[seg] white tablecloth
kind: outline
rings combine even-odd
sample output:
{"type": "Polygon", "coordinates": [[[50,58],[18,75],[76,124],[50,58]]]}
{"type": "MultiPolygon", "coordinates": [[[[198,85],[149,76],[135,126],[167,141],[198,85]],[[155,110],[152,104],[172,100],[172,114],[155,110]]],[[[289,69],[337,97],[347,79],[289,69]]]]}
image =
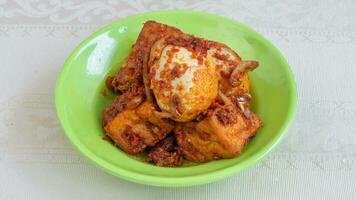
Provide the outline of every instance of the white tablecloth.
{"type": "Polygon", "coordinates": [[[196,199],[212,200],[223,199],[356,199],[356,0],[276,1],[193,1],[189,0],[172,2],[143,0],[127,1],[108,0],[104,1],[74,1],[62,0],[12,1],[0,0],[0,180],[0,199],[175,199],[179,200],[196,199]],[[188,9],[206,11],[225,16],[247,24],[271,40],[281,51],[289,62],[295,75],[298,89],[298,109],[295,120],[284,139],[275,150],[254,167],[225,180],[206,185],[184,188],[163,188],[140,185],[124,181],[108,174],[93,166],[76,151],[65,137],[56,117],[54,105],[54,88],[57,75],[64,61],[76,45],[96,29],[112,21],[134,14],[157,9],[188,9]]]}

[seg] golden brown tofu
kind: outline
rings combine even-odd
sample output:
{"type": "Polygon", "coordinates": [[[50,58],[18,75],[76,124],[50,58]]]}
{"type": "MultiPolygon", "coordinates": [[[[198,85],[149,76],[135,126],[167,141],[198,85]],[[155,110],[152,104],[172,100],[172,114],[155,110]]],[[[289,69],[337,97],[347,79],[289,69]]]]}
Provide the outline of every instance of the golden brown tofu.
{"type": "Polygon", "coordinates": [[[197,162],[205,162],[225,158],[231,158],[240,154],[243,148],[251,137],[253,137],[260,125],[259,119],[254,113],[249,113],[252,115],[247,116],[234,105],[226,105],[218,107],[210,113],[208,115],[205,119],[199,122],[182,123],[175,128],[175,132],[178,144],[185,157],[189,160],[197,162]]]}
{"type": "Polygon", "coordinates": [[[117,145],[123,150],[128,153],[133,154],[137,154],[142,152],[147,146],[151,146],[155,145],[159,141],[166,137],[165,136],[173,130],[174,126],[170,121],[156,117],[154,113],[155,109],[151,103],[146,101],[138,107],[134,109],[129,110],[125,110],[116,115],[116,116],[112,121],[108,122],[105,128],[107,134],[114,142],[117,145]]]}
{"type": "Polygon", "coordinates": [[[163,37],[172,36],[181,36],[185,34],[179,30],[179,29],[162,24],[152,21],[147,21],[144,25],[136,41],[132,48],[129,56],[122,68],[115,77],[108,77],[107,82],[108,87],[117,92],[124,92],[128,90],[132,84],[143,84],[143,71],[145,63],[144,62],[146,58],[148,59],[152,45],[158,40],[163,37]]]}

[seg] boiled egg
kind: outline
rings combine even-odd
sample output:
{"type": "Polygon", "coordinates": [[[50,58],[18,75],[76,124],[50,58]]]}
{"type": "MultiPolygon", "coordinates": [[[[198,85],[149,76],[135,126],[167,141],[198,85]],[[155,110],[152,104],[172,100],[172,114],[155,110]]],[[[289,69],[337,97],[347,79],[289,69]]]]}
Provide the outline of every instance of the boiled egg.
{"type": "Polygon", "coordinates": [[[216,74],[215,64],[212,62],[212,58],[207,54],[203,55],[185,47],[170,45],[163,46],[157,45],[157,49],[153,49],[150,51],[161,56],[154,62],[150,68],[151,83],[150,87],[162,112],[169,113],[170,118],[176,121],[183,122],[189,121],[197,117],[199,114],[207,109],[215,99],[218,93],[218,78],[216,74]]]}

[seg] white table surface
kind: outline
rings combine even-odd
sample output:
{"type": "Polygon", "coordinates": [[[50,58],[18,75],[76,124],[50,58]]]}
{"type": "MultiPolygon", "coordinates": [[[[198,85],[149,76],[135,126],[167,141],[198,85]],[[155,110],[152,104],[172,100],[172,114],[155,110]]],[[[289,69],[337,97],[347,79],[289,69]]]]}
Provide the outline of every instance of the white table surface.
{"type": "Polygon", "coordinates": [[[0,189],[0,199],[175,199],[179,200],[194,199],[214,200],[219,199],[356,199],[356,0],[321,0],[281,1],[273,0],[251,1],[178,1],[174,2],[147,0],[123,1],[110,0],[102,1],[82,1],[54,0],[20,1],[0,0],[0,189]],[[278,147],[258,164],[243,172],[220,182],[187,188],[163,188],[146,186],[132,183],[116,178],[96,168],[76,151],[65,137],[56,117],[54,105],[54,91],[55,81],[62,64],[76,45],[96,29],[112,21],[134,14],[157,9],[189,9],[211,12],[237,20],[250,26],[271,40],[282,52],[290,64],[295,75],[298,89],[298,108],[295,121],[278,147]]]}

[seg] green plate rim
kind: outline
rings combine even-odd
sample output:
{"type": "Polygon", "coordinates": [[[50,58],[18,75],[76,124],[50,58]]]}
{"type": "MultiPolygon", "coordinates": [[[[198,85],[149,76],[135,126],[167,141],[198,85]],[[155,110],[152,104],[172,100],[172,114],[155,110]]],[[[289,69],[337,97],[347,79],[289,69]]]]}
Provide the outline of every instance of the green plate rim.
{"type": "Polygon", "coordinates": [[[93,162],[98,167],[111,174],[120,178],[137,183],[155,186],[172,187],[177,187],[190,186],[213,182],[225,178],[234,174],[253,165],[273,149],[281,139],[294,119],[297,105],[297,89],[295,79],[289,65],[283,56],[277,48],[260,34],[242,23],[220,16],[209,13],[196,11],[184,10],[166,10],[160,11],[147,12],[127,17],[113,22],[101,28],[93,33],[78,45],[65,62],[60,72],[56,82],[55,93],[55,104],[58,118],[67,137],[80,153],[93,162]],[[138,17],[149,16],[153,14],[178,14],[182,13],[192,15],[202,15],[202,16],[219,18],[222,22],[234,24],[253,33],[263,41],[272,50],[276,52],[280,56],[282,64],[287,68],[287,72],[288,80],[291,80],[291,96],[289,104],[289,111],[280,132],[255,154],[239,163],[238,165],[231,166],[212,172],[193,176],[181,177],[165,177],[145,175],[119,168],[104,160],[94,154],[75,137],[75,135],[71,134],[72,130],[69,122],[64,118],[65,110],[61,106],[61,86],[63,82],[62,80],[68,70],[73,59],[84,45],[97,36],[106,31],[129,19],[138,17]]]}

